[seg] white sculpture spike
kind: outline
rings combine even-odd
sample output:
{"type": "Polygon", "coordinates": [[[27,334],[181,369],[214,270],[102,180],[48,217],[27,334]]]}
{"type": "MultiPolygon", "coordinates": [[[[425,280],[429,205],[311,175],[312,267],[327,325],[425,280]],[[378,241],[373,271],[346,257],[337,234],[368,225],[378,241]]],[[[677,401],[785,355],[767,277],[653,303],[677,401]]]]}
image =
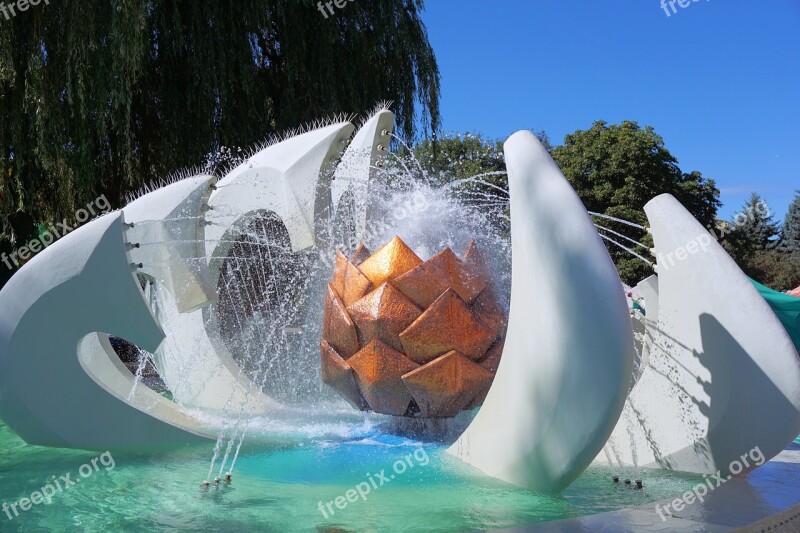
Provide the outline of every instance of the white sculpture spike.
{"type": "Polygon", "coordinates": [[[205,209],[216,179],[209,175],[198,175],[169,185],[140,197],[124,208],[125,218],[135,226],[128,231],[128,239],[140,246],[130,251],[133,262],[142,264],[141,272],[155,279],[173,295],[178,311],[182,313],[201,308],[215,300],[216,290],[210,283],[205,258],[205,209]]]}
{"type": "Polygon", "coordinates": [[[387,109],[381,109],[368,119],[356,134],[344,154],[341,163],[337,166],[331,187],[332,203],[338,215],[351,218],[355,229],[354,234],[344,236],[348,242],[346,244],[352,248],[365,239],[368,212],[369,184],[375,176],[379,162],[385,158],[391,141],[391,133],[394,128],[394,114],[387,109]]]}
{"type": "MultiPolygon", "coordinates": [[[[800,360],[789,336],[767,303],[727,253],[674,197],[664,194],[650,201],[645,207],[655,244],[658,278],[651,295],[645,297],[646,327],[653,340],[643,371],[626,404],[631,416],[622,417],[613,435],[613,459],[621,463],[707,474],[720,471],[726,474],[732,462],[757,449],[769,461],[800,433],[800,360]]],[[[752,458],[742,471],[747,472],[756,466],[752,458]]]]}
{"type": "Polygon", "coordinates": [[[222,412],[227,411],[261,415],[276,404],[257,389],[243,373],[221,340],[211,337],[217,334],[216,329],[205,325],[203,308],[216,299],[216,288],[210,283],[205,254],[205,236],[207,204],[215,179],[208,175],[200,175],[176,182],[140,197],[124,209],[126,219],[134,223],[127,236],[140,246],[130,251],[134,262],[144,265],[139,271],[151,278],[150,296],[158,311],[157,319],[168,335],[153,357],[154,363],[161,377],[177,401],[187,406],[222,412]]]}
{"type": "Polygon", "coordinates": [[[127,399],[133,385],[133,377],[112,350],[105,333],[117,335],[153,352],[165,336],[147,306],[130,265],[130,258],[126,250],[123,214],[118,212],[97,219],[67,235],[39,254],[21,269],[0,292],[0,414],[5,422],[29,444],[94,449],[136,448],[191,442],[213,437],[199,422],[172,403],[145,387],[139,387],[130,403],[127,399]]]}
{"type": "Polygon", "coordinates": [[[630,379],[634,352],[633,335],[628,311],[617,272],[582,203],[540,142],[529,132],[517,132],[504,144],[509,177],[512,229],[512,293],[507,340],[497,375],[486,399],[475,420],[448,451],[486,474],[525,488],[551,492],[562,490],[586,468],[607,440],[621,412],[630,379]]]}
{"type": "Polygon", "coordinates": [[[217,184],[218,190],[212,194],[209,203],[213,210],[207,217],[212,224],[206,231],[208,240],[207,253],[210,258],[212,283],[216,284],[223,258],[227,256],[233,240],[253,218],[272,212],[279,216],[288,230],[294,252],[318,245],[317,219],[323,220],[329,216],[330,202],[330,183],[335,164],[339,159],[354,128],[349,122],[341,122],[297,136],[266,148],[237,167],[217,184]]]}

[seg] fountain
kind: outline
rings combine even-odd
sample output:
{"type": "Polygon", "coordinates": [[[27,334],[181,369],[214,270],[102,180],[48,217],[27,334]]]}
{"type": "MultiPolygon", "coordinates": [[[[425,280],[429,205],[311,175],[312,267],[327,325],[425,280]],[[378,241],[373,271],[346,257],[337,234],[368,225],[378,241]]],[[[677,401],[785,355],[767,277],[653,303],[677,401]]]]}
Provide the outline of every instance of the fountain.
{"type": "Polygon", "coordinates": [[[206,492],[227,490],[245,441],[259,447],[278,443],[300,450],[309,439],[408,439],[411,426],[423,444],[441,440],[477,479],[494,478],[527,490],[562,493],[594,462],[609,464],[643,492],[655,489],[641,478],[645,468],[710,475],[756,446],[770,460],[800,432],[800,366],[792,341],[772,310],[716,242],[706,242],[703,228],[669,194],[653,199],[645,208],[655,243],[653,262],[634,240],[596,224],[542,145],[529,131],[515,134],[505,143],[509,196],[474,192],[481,176],[433,189],[418,178],[423,171],[388,149],[394,138],[392,113],[381,106],[358,129],[343,116],[262,144],[219,178],[203,172],[189,172],[74,231],[35,257],[0,291],[0,416],[27,444],[97,450],[170,448],[191,443],[215,443],[203,486],[206,492]],[[641,298],[632,309],[603,242],[612,242],[654,266],[657,273],[630,290],[641,298]],[[132,342],[156,368],[168,391],[154,392],[120,362],[110,336],[132,342]],[[408,425],[403,419],[434,419],[441,432],[434,440],[423,425],[408,425]],[[698,249],[673,264],[659,260],[692,244],[698,249]],[[486,263],[472,272],[465,267],[477,251],[485,251],[486,263]],[[425,327],[424,315],[447,317],[425,327]],[[476,305],[496,310],[483,315],[476,305]]]}

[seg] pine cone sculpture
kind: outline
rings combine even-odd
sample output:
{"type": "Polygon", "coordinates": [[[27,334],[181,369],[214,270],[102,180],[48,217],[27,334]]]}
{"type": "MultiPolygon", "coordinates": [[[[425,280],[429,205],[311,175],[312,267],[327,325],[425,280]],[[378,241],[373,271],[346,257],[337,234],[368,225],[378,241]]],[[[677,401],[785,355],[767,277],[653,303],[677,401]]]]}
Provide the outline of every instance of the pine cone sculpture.
{"type": "Polygon", "coordinates": [[[333,276],[326,293],[321,347],[322,379],[356,408],[389,415],[434,418],[453,417],[461,411],[481,405],[492,383],[502,352],[507,318],[495,295],[488,264],[472,241],[461,259],[449,247],[424,263],[399,237],[395,237],[372,255],[362,243],[351,260],[338,251],[333,276]]]}

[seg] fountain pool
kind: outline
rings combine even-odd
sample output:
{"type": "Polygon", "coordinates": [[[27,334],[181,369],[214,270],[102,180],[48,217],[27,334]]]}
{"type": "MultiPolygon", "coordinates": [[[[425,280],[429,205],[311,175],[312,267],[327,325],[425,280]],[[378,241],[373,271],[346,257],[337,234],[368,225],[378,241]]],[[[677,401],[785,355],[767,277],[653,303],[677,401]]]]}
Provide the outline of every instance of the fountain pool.
{"type": "Polygon", "coordinates": [[[690,489],[702,477],[665,471],[652,471],[645,475],[643,491],[612,481],[612,475],[633,476],[633,472],[593,465],[560,495],[543,494],[520,489],[478,474],[458,460],[444,453],[446,445],[422,443],[382,432],[378,416],[349,415],[311,422],[302,430],[300,445],[261,444],[256,426],[237,460],[233,484],[198,490],[198,474],[208,468],[208,445],[195,445],[157,455],[115,453],[113,470],[103,466],[89,477],[81,478],[77,469],[99,455],[95,452],[53,449],[27,445],[4,425],[0,425],[0,453],[4,457],[0,501],[10,504],[40,489],[55,475],[81,479],[81,483],[54,495],[50,504],[39,504],[10,521],[2,515],[2,531],[281,531],[380,531],[389,523],[394,531],[424,531],[447,532],[500,528],[598,513],[654,502],[690,489]],[[393,474],[394,463],[410,455],[414,466],[358,500],[338,510],[327,519],[319,509],[319,502],[330,502],[371,477],[380,485],[378,473],[393,474]]]}

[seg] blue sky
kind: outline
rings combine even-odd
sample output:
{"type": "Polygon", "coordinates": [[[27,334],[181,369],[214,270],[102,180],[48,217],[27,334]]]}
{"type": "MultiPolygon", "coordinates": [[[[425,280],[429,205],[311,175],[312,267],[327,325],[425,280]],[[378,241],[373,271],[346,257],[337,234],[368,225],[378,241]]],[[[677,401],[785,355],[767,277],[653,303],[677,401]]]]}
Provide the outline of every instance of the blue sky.
{"type": "Polygon", "coordinates": [[[761,193],[781,220],[800,182],[800,0],[699,0],[667,17],[658,0],[427,0],[424,18],[441,71],[443,131],[480,133],[493,138],[504,138],[519,129],[544,129],[555,144],[561,144],[566,133],[590,127],[595,119],[616,123],[628,118],[655,127],[685,172],[696,170],[717,181],[724,205],[719,214],[727,218],[739,209],[752,191],[761,193]]]}

